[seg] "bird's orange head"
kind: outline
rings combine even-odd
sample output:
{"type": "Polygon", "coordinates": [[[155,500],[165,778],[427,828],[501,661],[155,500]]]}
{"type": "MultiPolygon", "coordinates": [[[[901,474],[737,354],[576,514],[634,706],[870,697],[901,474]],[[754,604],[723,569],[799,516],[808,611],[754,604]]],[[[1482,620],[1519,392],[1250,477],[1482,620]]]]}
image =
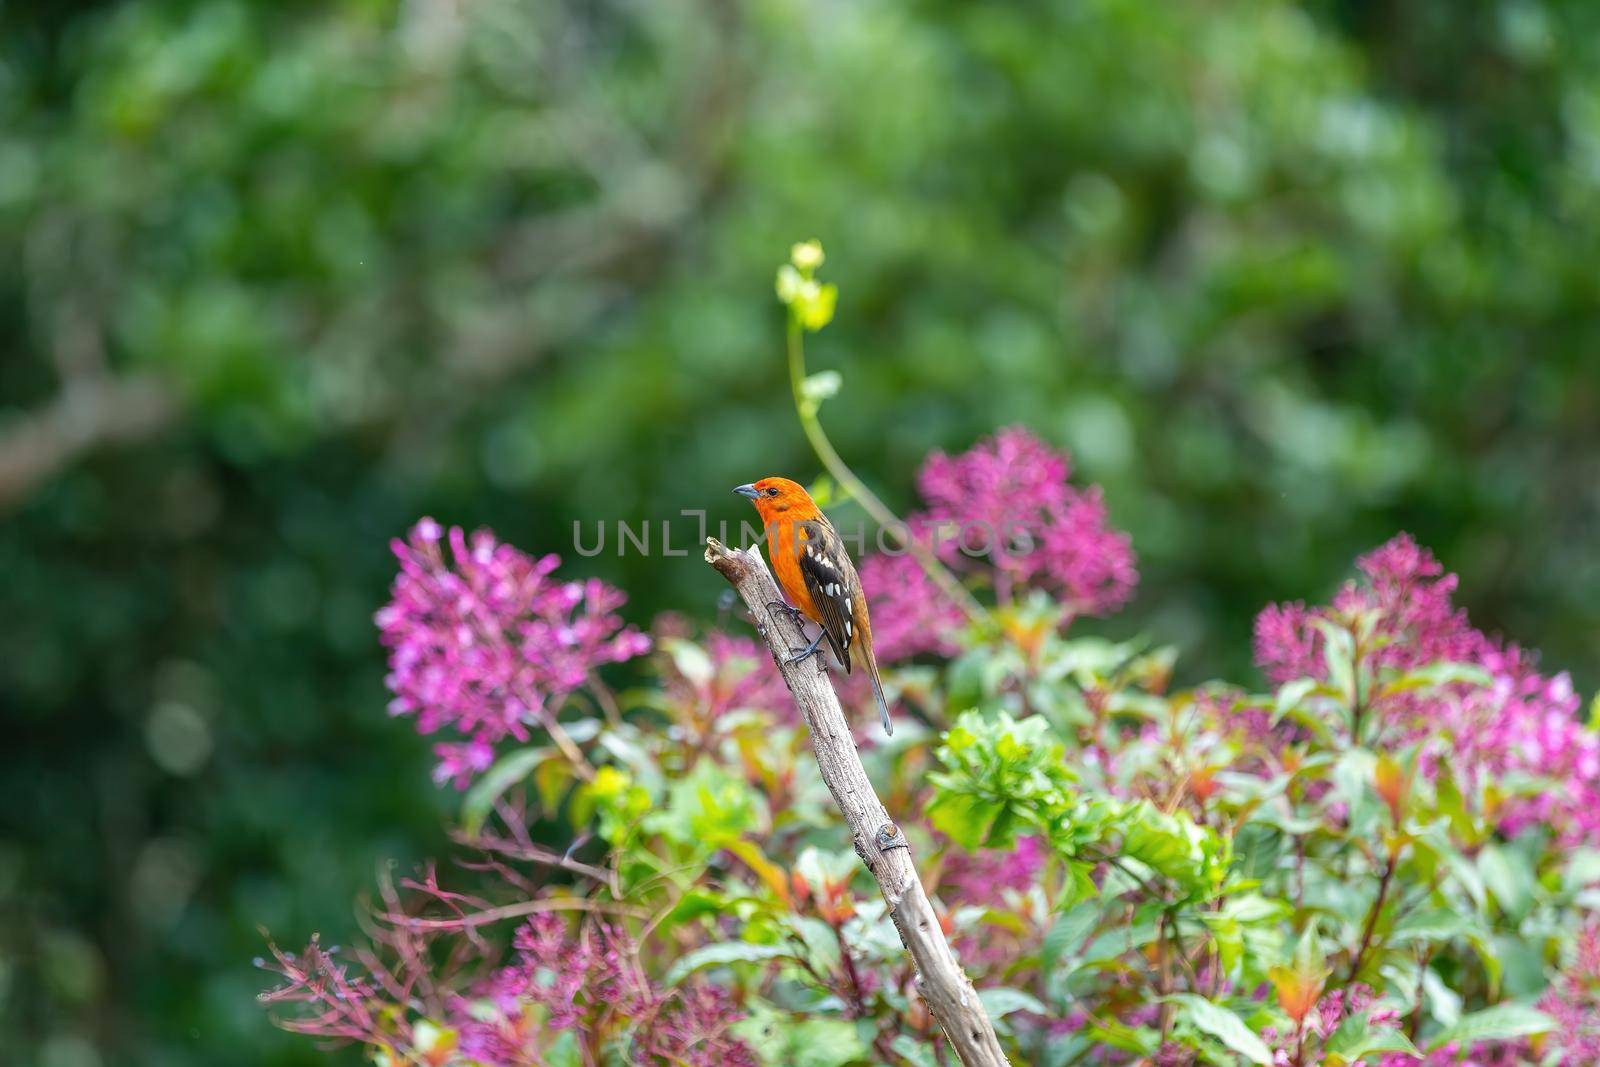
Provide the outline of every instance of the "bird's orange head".
{"type": "Polygon", "coordinates": [[[764,522],[769,523],[780,518],[793,521],[809,519],[820,513],[805,487],[789,479],[780,477],[767,477],[755,482],[736,487],[733,491],[751,499],[764,522]]]}

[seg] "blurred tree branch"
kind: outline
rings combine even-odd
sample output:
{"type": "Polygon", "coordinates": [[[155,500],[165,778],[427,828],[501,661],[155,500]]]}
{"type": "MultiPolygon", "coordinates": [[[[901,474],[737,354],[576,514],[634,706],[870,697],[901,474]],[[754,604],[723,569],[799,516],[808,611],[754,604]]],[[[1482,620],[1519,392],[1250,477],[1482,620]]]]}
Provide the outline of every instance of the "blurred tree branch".
{"type": "Polygon", "coordinates": [[[182,407],[171,389],[152,374],[115,377],[93,375],[69,379],[54,400],[0,430],[0,514],[17,506],[33,489],[52,478],[86,452],[99,446],[139,442],[157,435],[173,423],[182,407]]]}
{"type": "MultiPolygon", "coordinates": [[[[672,67],[643,115],[618,100],[602,77],[616,43],[575,4],[542,8],[527,26],[500,8],[467,9],[451,3],[416,4],[401,21],[398,52],[380,36],[357,37],[352,62],[364,79],[338,97],[337,121],[309,125],[302,144],[250,140],[280,120],[252,98],[196,92],[162,101],[162,116],[132,153],[148,186],[139,196],[95,202],[63,192],[45,200],[19,233],[38,362],[52,364],[62,384],[58,398],[0,428],[0,509],[12,507],[91,449],[148,440],[188,415],[230,423],[239,409],[309,439],[360,426],[385,428],[397,455],[424,449],[497,389],[634,305],[674,260],[675,246],[704,220],[724,186],[750,80],[741,45],[747,28],[736,5],[703,0],[690,42],[696,60],[672,67]],[[198,114],[225,120],[249,166],[237,171],[192,170],[179,163],[198,114]],[[455,112],[465,101],[501,125],[475,162],[463,162],[455,112]],[[307,265],[290,246],[255,236],[303,226],[309,239],[327,238],[312,256],[325,273],[321,289],[300,284],[307,265]],[[195,244],[195,232],[229,233],[232,204],[260,213],[261,226],[232,250],[195,244]],[[153,201],[215,206],[153,225],[141,205],[153,201]],[[343,190],[327,204],[299,201],[302,185],[343,190]],[[682,117],[661,137],[652,122],[656,110],[682,117]],[[341,153],[306,154],[319,137],[337,139],[341,153]],[[363,182],[396,191],[393,199],[364,192],[363,182]],[[396,165],[397,144],[417,154],[396,165]],[[115,359],[105,334],[117,323],[115,359]]],[[[75,167],[93,169],[106,152],[98,139],[75,167]]]]}

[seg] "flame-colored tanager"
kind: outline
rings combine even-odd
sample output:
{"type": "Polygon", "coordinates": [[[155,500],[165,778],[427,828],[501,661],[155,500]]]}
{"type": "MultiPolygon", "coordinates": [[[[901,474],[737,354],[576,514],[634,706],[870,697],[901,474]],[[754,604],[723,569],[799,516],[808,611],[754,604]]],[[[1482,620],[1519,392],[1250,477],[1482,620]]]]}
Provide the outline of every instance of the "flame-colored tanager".
{"type": "Polygon", "coordinates": [[[807,647],[792,654],[786,662],[797,662],[817,653],[824,638],[847,674],[856,660],[864,664],[879,706],[886,733],[893,731],[874,653],[866,599],[856,570],[836,530],[802,486],[786,478],[770,477],[734,488],[734,492],[752,499],[765,525],[768,552],[777,581],[792,606],[778,605],[817,624],[821,629],[807,647]]]}

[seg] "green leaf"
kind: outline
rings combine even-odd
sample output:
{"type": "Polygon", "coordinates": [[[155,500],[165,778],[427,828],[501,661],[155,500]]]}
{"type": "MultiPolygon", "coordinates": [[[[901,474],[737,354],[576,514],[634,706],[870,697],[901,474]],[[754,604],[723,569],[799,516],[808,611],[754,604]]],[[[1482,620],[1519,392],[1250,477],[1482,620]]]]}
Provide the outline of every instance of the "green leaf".
{"type": "Polygon", "coordinates": [[[1324,716],[1312,708],[1304,705],[1296,705],[1286,709],[1283,716],[1307,731],[1319,745],[1326,749],[1337,748],[1337,740],[1329,723],[1324,716]]]}
{"type": "Polygon", "coordinates": [[[1291,711],[1299,706],[1302,701],[1320,684],[1316,678],[1298,678],[1284,684],[1277,692],[1272,720],[1275,724],[1291,711]]]}
{"type": "Polygon", "coordinates": [[[1466,799],[1454,777],[1451,769],[1447,766],[1440,769],[1434,785],[1436,810],[1447,819],[1451,832],[1462,842],[1475,843],[1482,838],[1466,799]]]}
{"type": "MultiPolygon", "coordinates": [[[[536,767],[533,774],[533,781],[542,811],[548,815],[558,811],[562,798],[576,779],[572,766],[566,759],[546,759],[536,767]]],[[[588,820],[586,816],[578,825],[588,820]]]]}
{"type": "Polygon", "coordinates": [[[1455,1041],[1469,1046],[1479,1041],[1502,1040],[1536,1035],[1550,1031],[1556,1025],[1550,1016],[1529,1006],[1512,1003],[1505,1003],[1464,1015],[1455,1024],[1439,1032],[1427,1046],[1430,1052],[1455,1041]]]}
{"type": "Polygon", "coordinates": [[[1161,1039],[1159,1031],[1149,1027],[1132,1027],[1113,1018],[1091,1017],[1092,1021],[1085,1027],[1085,1032],[1091,1040],[1124,1051],[1142,1055],[1151,1055],[1158,1049],[1161,1039]]]}
{"type": "Polygon", "coordinates": [[[1484,847],[1477,857],[1477,867],[1489,892],[1506,915],[1515,920],[1525,916],[1532,905],[1535,887],[1532,872],[1527,864],[1510,856],[1504,848],[1494,843],[1484,847]]]}
{"type": "Polygon", "coordinates": [[[1239,921],[1231,916],[1209,912],[1202,912],[1199,917],[1210,931],[1216,943],[1220,965],[1224,974],[1232,974],[1243,956],[1243,934],[1239,921]]]}
{"type": "Polygon", "coordinates": [[[1239,828],[1234,834],[1235,870],[1236,875],[1252,879],[1262,879],[1268,876],[1275,870],[1279,859],[1287,847],[1288,839],[1286,835],[1262,821],[1252,821],[1239,828]]]}
{"type": "Polygon", "coordinates": [[[1471,664],[1446,661],[1437,661],[1418,668],[1402,673],[1388,680],[1382,688],[1382,695],[1390,695],[1425,688],[1434,688],[1449,684],[1462,683],[1477,686],[1489,686],[1493,680],[1482,668],[1471,664]]]}
{"type": "Polygon", "coordinates": [[[998,1020],[1009,1014],[1019,1011],[1026,1011],[1041,1015],[1049,1014],[1046,1008],[1036,997],[1021,990],[1009,987],[992,987],[978,991],[978,997],[991,1019],[998,1020]]]}
{"type": "Polygon", "coordinates": [[[763,1063],[800,1067],[842,1067],[867,1061],[870,1053],[855,1024],[847,1020],[817,1016],[797,1020],[791,1013],[779,1011],[763,1001],[753,999],[747,1007],[748,1017],[733,1025],[732,1032],[761,1053],[763,1063]]]}
{"type": "Polygon", "coordinates": [[[1354,638],[1349,629],[1325,619],[1314,619],[1314,624],[1322,633],[1325,639],[1324,658],[1328,673],[1329,682],[1347,706],[1353,706],[1356,694],[1357,681],[1354,638]]]}
{"type": "Polygon", "coordinates": [[[1418,1056],[1416,1048],[1403,1032],[1391,1026],[1386,1026],[1375,1029],[1370,1028],[1365,1017],[1354,1016],[1346,1019],[1327,1040],[1323,1052],[1346,1063],[1356,1063],[1381,1053],[1397,1053],[1418,1056]]]}
{"type": "Polygon", "coordinates": [[[1568,893],[1575,893],[1600,881],[1600,850],[1589,848],[1575,848],[1567,856],[1562,875],[1563,890],[1568,893]]]}
{"type": "Polygon", "coordinates": [[[698,644],[679,638],[666,638],[660,642],[660,646],[669,653],[676,669],[686,679],[699,687],[710,683],[716,670],[708,653],[698,644]]]}
{"type": "Polygon", "coordinates": [[[1004,802],[971,794],[940,791],[925,809],[929,822],[963,848],[970,851],[986,846],[997,823],[1006,810],[1004,802]]]}
{"type": "Polygon", "coordinates": [[[1058,916],[1043,937],[1041,956],[1044,969],[1049,970],[1064,956],[1079,950],[1100,919],[1101,908],[1098,900],[1084,900],[1058,916]]]}
{"type": "Polygon", "coordinates": [[[1462,1013],[1462,995],[1449,987],[1436,971],[1429,967],[1422,974],[1422,988],[1424,999],[1433,1018],[1442,1025],[1448,1027],[1458,1022],[1462,1013]]]}
{"type": "Polygon", "coordinates": [[[551,1044],[550,1048],[543,1053],[546,1063],[551,1067],[581,1067],[585,1057],[582,1049],[578,1045],[576,1032],[568,1031],[560,1034],[551,1044]]]}
{"type": "Polygon", "coordinates": [[[1050,723],[1040,715],[1018,720],[1003,712],[991,717],[969,711],[948,731],[936,754],[947,769],[929,776],[936,793],[927,813],[934,825],[969,850],[984,845],[1000,848],[1010,847],[1017,833],[1065,824],[1075,796],[1061,743],[1050,735],[1050,723]]]}
{"type": "Polygon", "coordinates": [[[1441,853],[1444,864],[1453,876],[1454,880],[1470,897],[1475,907],[1481,910],[1487,906],[1487,889],[1482,875],[1473,861],[1454,849],[1448,849],[1441,853]]]}
{"type": "Polygon", "coordinates": [[[1201,893],[1219,886],[1227,868],[1226,846],[1211,829],[1197,825],[1185,810],[1172,813],[1163,812],[1147,801],[1140,801],[1126,808],[1116,821],[1123,826],[1123,854],[1147,865],[1181,886],[1201,893]]]}
{"type": "Polygon", "coordinates": [[[1474,930],[1468,933],[1468,940],[1484,969],[1489,982],[1491,995],[1498,995],[1503,976],[1504,966],[1500,955],[1491,939],[1485,936],[1479,931],[1474,930]]]}
{"type": "Polygon", "coordinates": [[[531,747],[512,751],[501,758],[467,790],[462,803],[462,815],[463,829],[469,837],[477,834],[496,802],[511,786],[524,779],[546,760],[557,754],[554,749],[547,747],[531,747]]]}
{"type": "Polygon", "coordinates": [[[1400,1030],[1388,1027],[1370,1032],[1368,1039],[1359,1046],[1356,1051],[1359,1058],[1376,1053],[1394,1052],[1415,1056],[1419,1054],[1412,1041],[1400,1030]]]}
{"type": "Polygon", "coordinates": [[[1470,926],[1466,918],[1457,912],[1444,909],[1428,909],[1407,914],[1394,925],[1387,939],[1389,943],[1396,945],[1420,942],[1439,942],[1448,941],[1467,932],[1470,926]]]}
{"type": "Polygon", "coordinates": [[[1267,897],[1257,893],[1243,893],[1229,897],[1224,909],[1225,914],[1243,924],[1262,924],[1275,923],[1286,918],[1292,911],[1292,907],[1287,901],[1267,897]]]}
{"type": "Polygon", "coordinates": [[[740,941],[713,943],[694,950],[679,958],[668,971],[665,977],[665,985],[675,985],[694,972],[707,967],[738,963],[753,963],[781,959],[794,959],[792,949],[784,945],[756,944],[740,941]]]}
{"type": "Polygon", "coordinates": [[[906,1034],[899,1034],[891,1044],[890,1049],[907,1060],[916,1067],[938,1067],[938,1062],[929,1043],[906,1034]]]}
{"type": "Polygon", "coordinates": [[[805,846],[795,860],[793,866],[814,889],[826,885],[847,885],[860,869],[860,860],[853,851],[832,851],[819,849],[814,846],[805,846]]]}
{"type": "Polygon", "coordinates": [[[689,775],[674,782],[669,788],[666,806],[655,808],[646,816],[645,823],[649,831],[661,833],[677,843],[705,852],[716,849],[766,821],[765,801],[746,782],[712,761],[700,761],[689,775]]]}
{"type": "Polygon", "coordinates": [[[1194,994],[1175,994],[1162,999],[1178,1006],[1180,1018],[1186,1019],[1194,1028],[1218,1040],[1229,1049],[1255,1063],[1271,1066],[1272,1052],[1259,1036],[1248,1027],[1238,1014],[1227,1008],[1194,994]]]}
{"type": "Polygon", "coordinates": [[[1370,750],[1353,748],[1343,754],[1334,767],[1333,778],[1338,797],[1346,803],[1348,810],[1348,826],[1352,837],[1367,836],[1374,831],[1380,813],[1378,797],[1373,789],[1378,758],[1370,750]]]}
{"type": "Polygon", "coordinates": [[[1488,948],[1499,960],[1503,969],[1501,996],[1513,1000],[1534,1000],[1547,989],[1549,984],[1542,938],[1527,936],[1520,932],[1498,931],[1488,941],[1488,948]]]}
{"type": "Polygon", "coordinates": [[[841,963],[841,948],[839,940],[832,927],[820,919],[808,916],[789,916],[786,921],[798,939],[804,944],[812,966],[823,974],[832,972],[841,963]]]}
{"type": "Polygon", "coordinates": [[[838,371],[826,370],[809,375],[802,383],[802,397],[814,406],[836,395],[842,386],[842,376],[838,371]]]}

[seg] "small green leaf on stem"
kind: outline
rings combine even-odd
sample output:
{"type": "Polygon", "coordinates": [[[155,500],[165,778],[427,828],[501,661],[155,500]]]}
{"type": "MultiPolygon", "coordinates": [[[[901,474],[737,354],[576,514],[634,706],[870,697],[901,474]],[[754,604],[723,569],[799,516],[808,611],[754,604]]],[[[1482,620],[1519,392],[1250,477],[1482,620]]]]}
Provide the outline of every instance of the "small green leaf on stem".
{"type": "Polygon", "coordinates": [[[1179,1016],[1195,1028],[1219,1041],[1232,1051],[1257,1064],[1269,1065],[1273,1063],[1272,1052],[1262,1039],[1248,1027],[1238,1014],[1227,1008],[1194,994],[1175,994],[1162,999],[1178,1006],[1179,1016]]]}
{"type": "Polygon", "coordinates": [[[816,373],[806,377],[802,383],[802,403],[806,406],[808,414],[815,412],[822,402],[837,394],[842,385],[842,377],[838,372],[829,370],[816,373]]]}

